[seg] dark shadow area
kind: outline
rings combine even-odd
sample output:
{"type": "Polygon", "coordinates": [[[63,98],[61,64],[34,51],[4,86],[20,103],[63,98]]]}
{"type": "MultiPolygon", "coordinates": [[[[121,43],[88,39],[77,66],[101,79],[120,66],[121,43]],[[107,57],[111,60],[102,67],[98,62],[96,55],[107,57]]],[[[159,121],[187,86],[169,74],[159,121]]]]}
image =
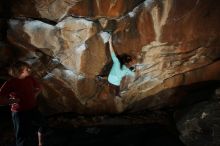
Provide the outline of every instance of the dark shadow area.
{"type": "Polygon", "coordinates": [[[155,124],[150,124],[148,125],[144,125],[122,126],[112,126],[90,127],[85,128],[67,129],[53,129],[50,135],[47,136],[46,145],[51,146],[69,146],[76,145],[74,146],[93,145],[103,145],[107,146],[118,145],[141,146],[139,145],[154,146],[170,145],[175,146],[184,146],[178,138],[178,137],[169,132],[169,130],[162,126],[155,124]]]}
{"type": "MultiPolygon", "coordinates": [[[[45,134],[45,146],[72,146],[103,145],[107,146],[118,145],[138,146],[142,145],[151,146],[160,146],[164,145],[175,146],[184,146],[184,144],[180,141],[178,137],[178,133],[174,132],[167,124],[167,120],[160,124],[164,120],[162,116],[162,121],[153,121],[157,118],[153,118],[154,114],[146,112],[148,114],[130,115],[129,114],[123,115],[96,116],[86,116],[82,117],[83,115],[78,116],[76,115],[71,116],[70,112],[62,117],[59,116],[47,118],[50,124],[45,134]],[[74,125],[74,120],[82,124],[74,125]],[[99,123],[100,124],[93,124],[93,126],[91,121],[99,123]],[[66,118],[67,122],[61,122],[66,118]],[[90,123],[92,124],[90,126],[86,126],[86,125],[90,123]],[[53,124],[57,122],[57,125],[53,124]],[[68,126],[68,122],[71,123],[68,126]],[[87,121],[88,123],[84,122],[87,121]]],[[[8,106],[1,106],[0,109],[1,120],[0,121],[0,134],[1,138],[0,145],[3,146],[14,146],[14,136],[10,110],[8,106]]],[[[162,114],[158,114],[157,117],[159,119],[162,114]]],[[[36,141],[34,141],[32,146],[35,146],[36,141]]]]}
{"type": "Polygon", "coordinates": [[[1,0],[0,3],[0,18],[3,19],[9,19],[11,16],[11,10],[12,0],[1,0]]]}
{"type": "Polygon", "coordinates": [[[11,112],[9,107],[7,106],[0,106],[0,146],[13,146],[14,144],[14,136],[13,125],[11,117],[11,112]]]}
{"type": "Polygon", "coordinates": [[[10,19],[12,11],[11,13],[11,7],[12,1],[10,0],[1,0],[0,3],[0,41],[5,41],[6,39],[8,26],[7,23],[8,19],[10,19]]]}
{"type": "Polygon", "coordinates": [[[190,106],[194,104],[202,101],[209,100],[215,94],[215,90],[220,87],[220,81],[216,80],[211,80],[209,81],[199,82],[187,85],[166,89],[156,94],[144,99],[137,102],[132,105],[129,106],[125,112],[130,112],[128,113],[145,110],[147,105],[147,107],[151,107],[147,104],[155,102],[154,99],[159,97],[164,101],[166,102],[162,102],[156,106],[152,106],[150,110],[165,109],[171,109],[175,110],[183,107],[190,106]]]}

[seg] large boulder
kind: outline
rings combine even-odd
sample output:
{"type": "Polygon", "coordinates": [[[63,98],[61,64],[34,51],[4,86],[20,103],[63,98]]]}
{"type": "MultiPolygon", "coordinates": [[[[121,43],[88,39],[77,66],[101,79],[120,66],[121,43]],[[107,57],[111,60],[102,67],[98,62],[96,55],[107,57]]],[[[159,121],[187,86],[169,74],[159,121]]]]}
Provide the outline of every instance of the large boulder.
{"type": "MultiPolygon", "coordinates": [[[[39,1],[32,1],[23,0],[16,6],[14,1],[12,12],[17,16],[9,21],[9,29],[7,35],[9,42],[17,47],[17,58],[31,62],[34,68],[34,72],[42,81],[45,85],[46,90],[44,91],[46,101],[51,101],[56,95],[56,98],[50,106],[60,112],[65,111],[90,112],[121,112],[127,109],[133,110],[150,109],[155,109],[179,105],[185,96],[177,93],[182,93],[179,87],[186,86],[211,80],[219,80],[220,66],[218,59],[220,56],[220,34],[219,27],[220,21],[218,18],[220,14],[219,1],[194,0],[188,1],[182,0],[178,0],[155,1],[151,0],[139,1],[128,1],[109,1],[47,1],[43,0],[39,1]],[[96,80],[96,75],[103,74],[107,76],[111,67],[111,60],[107,45],[109,36],[111,30],[113,38],[113,46],[117,54],[128,53],[136,60],[136,77],[125,77],[121,85],[122,99],[116,100],[110,91],[107,83],[101,83],[96,80]],[[28,3],[27,8],[22,9],[21,5],[28,3]],[[30,8],[34,9],[29,13],[30,8]]],[[[188,94],[184,91],[184,95],[188,94]]]]}

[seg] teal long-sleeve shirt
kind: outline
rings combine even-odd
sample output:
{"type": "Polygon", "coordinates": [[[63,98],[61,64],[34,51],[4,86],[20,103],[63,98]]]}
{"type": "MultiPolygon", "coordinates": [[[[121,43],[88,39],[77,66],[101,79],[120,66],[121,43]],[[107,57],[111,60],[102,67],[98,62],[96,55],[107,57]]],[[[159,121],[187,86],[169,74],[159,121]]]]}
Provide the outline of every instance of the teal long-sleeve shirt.
{"type": "Polygon", "coordinates": [[[120,86],[121,81],[123,77],[127,75],[130,76],[135,76],[135,73],[128,68],[124,65],[123,65],[121,69],[120,64],[120,63],[114,52],[111,52],[111,57],[113,61],[113,65],[110,71],[108,78],[108,82],[114,85],[119,86],[120,86]]]}

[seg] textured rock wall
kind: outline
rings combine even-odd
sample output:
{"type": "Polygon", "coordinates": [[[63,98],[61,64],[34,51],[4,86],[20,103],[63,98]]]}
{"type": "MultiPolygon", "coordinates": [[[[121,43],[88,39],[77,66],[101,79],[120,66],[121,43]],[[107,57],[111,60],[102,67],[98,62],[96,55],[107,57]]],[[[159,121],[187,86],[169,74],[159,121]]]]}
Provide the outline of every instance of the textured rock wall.
{"type": "MultiPolygon", "coordinates": [[[[183,96],[178,94],[179,90],[174,90],[178,87],[211,80],[219,80],[220,66],[219,58],[220,56],[220,27],[219,29],[220,2],[212,0],[131,0],[113,0],[109,1],[99,0],[23,0],[19,1],[11,0],[11,4],[10,11],[0,11],[8,14],[7,44],[12,46],[6,50],[12,53],[13,58],[27,61],[33,65],[33,72],[41,81],[44,85],[43,100],[42,109],[46,112],[65,112],[92,113],[110,113],[120,112],[128,109],[133,110],[162,108],[169,106],[174,106],[182,101],[183,96]],[[108,46],[109,31],[113,31],[113,45],[117,54],[127,53],[135,58],[137,71],[135,78],[126,77],[121,85],[122,96],[122,100],[116,101],[111,93],[107,84],[95,80],[97,74],[108,74],[111,64],[111,59],[109,55],[108,46]]],[[[0,68],[5,69],[6,63],[0,68]]],[[[0,43],[5,45],[6,41],[0,43]]],[[[8,59],[4,57],[3,62],[8,59]]],[[[1,51],[5,48],[1,46],[1,51]]]]}

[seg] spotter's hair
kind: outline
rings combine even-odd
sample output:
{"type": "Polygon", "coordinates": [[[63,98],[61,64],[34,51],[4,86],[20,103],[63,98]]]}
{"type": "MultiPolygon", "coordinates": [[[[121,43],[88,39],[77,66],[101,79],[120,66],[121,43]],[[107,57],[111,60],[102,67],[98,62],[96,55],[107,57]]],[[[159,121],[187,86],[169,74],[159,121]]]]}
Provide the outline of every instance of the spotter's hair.
{"type": "Polygon", "coordinates": [[[11,64],[8,71],[9,75],[13,76],[11,77],[17,77],[15,78],[19,77],[22,72],[24,68],[31,68],[29,64],[25,62],[19,61],[16,62],[11,64]]]}

